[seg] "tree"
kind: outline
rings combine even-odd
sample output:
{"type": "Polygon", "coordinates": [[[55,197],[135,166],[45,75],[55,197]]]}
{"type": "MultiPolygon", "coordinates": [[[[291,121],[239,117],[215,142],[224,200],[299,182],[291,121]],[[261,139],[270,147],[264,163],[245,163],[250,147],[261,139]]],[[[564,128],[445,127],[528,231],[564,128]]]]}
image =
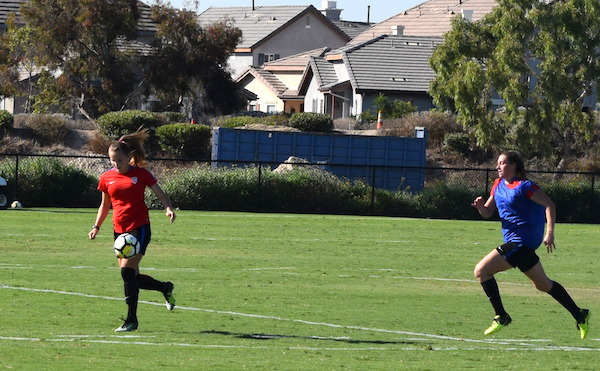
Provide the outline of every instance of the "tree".
{"type": "Polygon", "coordinates": [[[407,102],[396,100],[390,102],[387,96],[381,93],[374,99],[373,105],[376,112],[381,111],[383,119],[398,118],[402,118],[416,111],[416,109],[412,102],[412,101],[407,102]]]}
{"type": "Polygon", "coordinates": [[[136,39],[137,25],[140,15],[137,0],[30,0],[22,4],[22,12],[27,24],[39,37],[36,41],[38,59],[46,61],[47,70],[60,72],[58,79],[50,78],[42,79],[40,83],[42,95],[40,99],[67,107],[75,102],[78,109],[89,117],[104,112],[121,108],[124,101],[135,85],[136,75],[133,68],[139,56],[119,47],[120,41],[136,39]]]}
{"type": "Polygon", "coordinates": [[[197,122],[200,115],[210,113],[224,114],[240,109],[243,103],[229,74],[226,69],[228,59],[241,39],[241,30],[235,27],[231,20],[226,19],[204,27],[198,24],[195,11],[177,10],[158,1],[152,8],[152,16],[157,25],[158,31],[156,37],[155,50],[148,69],[148,80],[162,100],[179,106],[187,96],[191,100],[192,116],[197,122]]]}
{"type": "Polygon", "coordinates": [[[455,110],[462,125],[474,134],[479,144],[485,148],[508,146],[515,147],[529,155],[558,156],[561,160],[557,169],[565,169],[577,149],[578,143],[591,140],[594,113],[589,109],[591,98],[595,96],[600,76],[600,3],[596,0],[569,0],[548,2],[536,0],[500,0],[492,12],[476,22],[470,22],[457,18],[453,20],[452,29],[444,37],[444,43],[434,51],[430,63],[436,75],[429,88],[435,103],[441,107],[455,110]],[[504,100],[503,112],[494,111],[492,97],[504,100]]]}

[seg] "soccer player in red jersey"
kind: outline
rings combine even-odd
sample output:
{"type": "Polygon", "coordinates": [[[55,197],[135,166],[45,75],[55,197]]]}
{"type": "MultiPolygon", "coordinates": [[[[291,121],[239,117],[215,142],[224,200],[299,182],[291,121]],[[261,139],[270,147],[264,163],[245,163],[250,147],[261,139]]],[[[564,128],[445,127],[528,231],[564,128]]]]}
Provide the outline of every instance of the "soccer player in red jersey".
{"type": "Polygon", "coordinates": [[[140,289],[153,290],[162,292],[166,300],[167,309],[172,310],[176,304],[173,295],[174,284],[170,282],[161,282],[147,275],[139,273],[139,265],[145,253],[151,237],[150,222],[148,209],[145,203],[145,190],[147,186],[154,192],[165,208],[167,217],[173,222],[176,217],[169,198],[160,187],[152,174],[143,167],[146,163],[144,148],[144,143],[148,136],[147,130],[138,130],[137,132],[123,136],[109,146],[108,153],[113,168],[101,175],[98,188],[102,193],[102,198],[94,225],[89,233],[89,238],[94,239],[98,233],[102,224],[107,216],[112,205],[113,215],[114,238],[125,232],[133,234],[140,243],[140,253],[130,258],[118,258],[124,285],[125,298],[128,306],[128,313],[122,325],[114,331],[119,332],[132,331],[138,329],[137,308],[140,289]]]}
{"type": "Polygon", "coordinates": [[[575,319],[582,339],[587,336],[588,328],[589,310],[578,307],[562,285],[548,278],[535,251],[544,242],[549,254],[555,249],[554,230],[556,215],[554,202],[534,183],[527,179],[522,157],[516,151],[506,151],[499,155],[497,165],[498,177],[493,186],[489,197],[485,203],[482,197],[477,197],[472,204],[485,219],[491,217],[497,207],[501,219],[504,244],[493,250],[476,265],[474,272],[496,313],[493,323],[483,334],[488,335],[498,331],[511,323],[511,318],[503,307],[497,283],[494,277],[496,273],[517,267],[530,279],[538,290],[548,293],[568,310],[575,319]]]}

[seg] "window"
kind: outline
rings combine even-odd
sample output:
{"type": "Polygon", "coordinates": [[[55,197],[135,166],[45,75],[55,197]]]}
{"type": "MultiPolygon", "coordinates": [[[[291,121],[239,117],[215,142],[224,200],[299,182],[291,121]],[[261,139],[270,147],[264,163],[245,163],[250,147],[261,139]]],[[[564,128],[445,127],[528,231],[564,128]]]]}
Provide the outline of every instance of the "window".
{"type": "Polygon", "coordinates": [[[280,54],[268,53],[259,53],[259,57],[258,64],[260,66],[264,64],[265,63],[270,62],[275,60],[280,59],[280,54]]]}
{"type": "Polygon", "coordinates": [[[276,111],[276,105],[274,104],[267,104],[267,108],[266,112],[269,113],[275,113],[276,111]]]}

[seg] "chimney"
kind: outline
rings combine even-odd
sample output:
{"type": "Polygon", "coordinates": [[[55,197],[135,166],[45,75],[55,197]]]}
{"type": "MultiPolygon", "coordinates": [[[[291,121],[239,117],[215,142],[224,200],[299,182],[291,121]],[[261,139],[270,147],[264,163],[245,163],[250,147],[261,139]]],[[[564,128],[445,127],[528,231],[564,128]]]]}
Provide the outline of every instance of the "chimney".
{"type": "Polygon", "coordinates": [[[462,16],[463,19],[469,22],[472,22],[473,18],[473,15],[474,11],[472,10],[463,10],[465,9],[461,10],[462,16]]]}
{"type": "Polygon", "coordinates": [[[332,21],[339,21],[340,19],[340,14],[343,9],[337,9],[337,1],[331,1],[323,0],[322,3],[322,7],[318,10],[325,16],[332,21]]]}
{"type": "Polygon", "coordinates": [[[403,36],[403,32],[405,28],[405,26],[399,25],[395,25],[397,26],[392,26],[392,35],[399,36],[403,36]]]}

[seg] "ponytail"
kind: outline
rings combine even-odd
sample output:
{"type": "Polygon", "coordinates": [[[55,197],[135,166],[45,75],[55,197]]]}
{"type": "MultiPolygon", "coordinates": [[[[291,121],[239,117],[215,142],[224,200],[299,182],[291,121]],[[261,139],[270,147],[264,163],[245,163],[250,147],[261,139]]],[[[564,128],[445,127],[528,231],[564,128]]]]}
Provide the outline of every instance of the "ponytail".
{"type": "Polygon", "coordinates": [[[130,164],[139,167],[144,167],[147,163],[144,148],[145,142],[149,135],[147,129],[143,129],[140,127],[136,132],[124,135],[110,145],[108,149],[115,152],[120,151],[130,157],[130,164]]]}

